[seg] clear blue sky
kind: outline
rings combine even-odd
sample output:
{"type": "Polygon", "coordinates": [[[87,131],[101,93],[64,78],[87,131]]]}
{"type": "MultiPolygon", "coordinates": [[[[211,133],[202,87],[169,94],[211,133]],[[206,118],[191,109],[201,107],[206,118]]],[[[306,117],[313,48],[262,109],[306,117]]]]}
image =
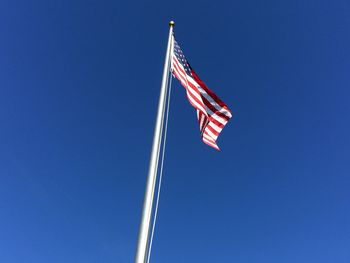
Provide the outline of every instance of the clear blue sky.
{"type": "Polygon", "coordinates": [[[222,150],[218,152],[203,144],[200,138],[195,113],[185,97],[184,89],[174,80],[163,189],[153,250],[152,262],[169,263],[189,262],[290,263],[350,263],[350,74],[350,5],[348,0],[229,1],[18,1],[2,0],[0,7],[0,263],[127,263],[133,261],[144,193],[168,30],[168,21],[174,18],[177,39],[197,73],[232,109],[234,116],[217,141],[222,150]]]}

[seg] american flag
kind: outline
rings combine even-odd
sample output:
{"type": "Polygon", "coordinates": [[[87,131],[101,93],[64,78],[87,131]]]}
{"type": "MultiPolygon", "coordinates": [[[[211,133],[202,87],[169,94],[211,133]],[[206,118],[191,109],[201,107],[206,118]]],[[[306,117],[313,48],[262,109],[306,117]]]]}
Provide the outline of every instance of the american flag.
{"type": "Polygon", "coordinates": [[[180,47],[173,36],[172,41],[171,68],[172,74],[181,82],[182,86],[186,89],[187,97],[192,106],[196,109],[200,132],[203,142],[219,151],[219,148],[216,143],[217,138],[224,127],[232,116],[232,114],[227,105],[216,96],[205,84],[194,71],[186,59],[180,47]]]}

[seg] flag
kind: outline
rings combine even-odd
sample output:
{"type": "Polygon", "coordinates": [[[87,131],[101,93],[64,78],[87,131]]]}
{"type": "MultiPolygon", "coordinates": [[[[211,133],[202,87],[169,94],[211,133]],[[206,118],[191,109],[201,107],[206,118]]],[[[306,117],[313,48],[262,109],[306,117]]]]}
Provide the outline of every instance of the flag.
{"type": "Polygon", "coordinates": [[[196,109],[200,132],[203,142],[219,151],[219,148],[216,143],[217,138],[224,127],[232,116],[232,114],[227,105],[215,95],[197,75],[186,59],[180,47],[172,35],[171,69],[173,76],[179,80],[182,85],[186,90],[187,97],[191,105],[196,109]]]}

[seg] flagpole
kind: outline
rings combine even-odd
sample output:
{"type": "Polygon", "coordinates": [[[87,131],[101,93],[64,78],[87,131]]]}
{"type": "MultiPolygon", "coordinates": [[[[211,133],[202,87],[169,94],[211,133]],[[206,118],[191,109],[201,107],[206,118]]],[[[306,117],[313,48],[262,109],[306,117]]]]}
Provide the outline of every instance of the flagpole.
{"type": "Polygon", "coordinates": [[[171,41],[172,36],[173,32],[174,22],[170,20],[169,27],[169,34],[164,66],[163,75],[161,85],[160,95],[158,105],[158,109],[154,133],[152,149],[147,180],[145,193],[142,214],[141,222],[139,230],[138,240],[136,254],[135,259],[135,263],[145,263],[147,258],[147,250],[148,246],[150,229],[150,225],[152,214],[153,199],[155,187],[157,173],[159,154],[160,150],[164,115],[167,87],[169,72],[170,63],[171,41]]]}

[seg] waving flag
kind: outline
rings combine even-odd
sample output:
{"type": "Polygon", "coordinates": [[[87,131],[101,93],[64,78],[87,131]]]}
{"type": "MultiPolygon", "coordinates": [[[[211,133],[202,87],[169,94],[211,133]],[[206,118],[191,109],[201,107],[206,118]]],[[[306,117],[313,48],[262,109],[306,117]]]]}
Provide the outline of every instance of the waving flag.
{"type": "Polygon", "coordinates": [[[218,150],[220,150],[216,143],[217,138],[224,127],[232,116],[232,114],[227,105],[216,96],[205,84],[194,71],[186,59],[180,47],[173,36],[172,41],[171,68],[172,74],[181,82],[182,86],[186,89],[187,97],[192,106],[196,109],[201,136],[204,143],[218,150]]]}

